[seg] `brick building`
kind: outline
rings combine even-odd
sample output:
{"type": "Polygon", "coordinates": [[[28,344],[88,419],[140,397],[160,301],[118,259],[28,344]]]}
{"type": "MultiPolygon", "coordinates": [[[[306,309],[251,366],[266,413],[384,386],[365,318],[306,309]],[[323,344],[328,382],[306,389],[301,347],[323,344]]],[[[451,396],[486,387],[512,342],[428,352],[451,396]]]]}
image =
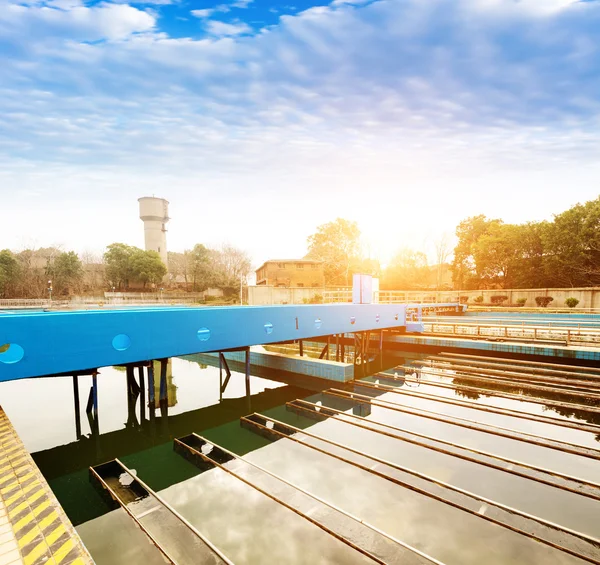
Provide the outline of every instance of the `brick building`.
{"type": "Polygon", "coordinates": [[[256,284],[260,285],[280,287],[325,287],[323,262],[319,261],[302,259],[276,259],[267,261],[260,267],[256,271],[256,284]]]}

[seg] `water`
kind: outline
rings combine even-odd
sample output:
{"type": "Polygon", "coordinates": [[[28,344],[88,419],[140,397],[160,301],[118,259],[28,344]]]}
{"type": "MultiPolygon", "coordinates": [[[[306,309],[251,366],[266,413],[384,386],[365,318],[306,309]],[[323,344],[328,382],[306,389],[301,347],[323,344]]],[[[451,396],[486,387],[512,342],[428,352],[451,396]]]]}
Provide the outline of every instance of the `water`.
{"type": "MultiPolygon", "coordinates": [[[[251,396],[246,399],[244,375],[234,372],[223,396],[219,392],[219,369],[182,359],[171,360],[168,393],[169,404],[152,419],[139,401],[128,401],[125,373],[114,368],[104,368],[98,377],[99,395],[98,434],[84,413],[91,377],[79,377],[81,423],[76,424],[72,378],[35,379],[0,384],[1,404],[99,565],[154,565],[165,561],[122,509],[112,510],[89,482],[88,467],[117,457],[236,563],[359,563],[372,561],[314,525],[218,468],[202,472],[173,451],[173,439],[195,432],[261,466],[419,550],[449,564],[512,563],[572,564],[583,561],[362,469],[310,448],[310,444],[404,480],[411,476],[304,435],[298,436],[307,446],[285,438],[273,443],[239,426],[239,417],[255,411],[384,460],[600,539],[600,501],[374,432],[386,430],[381,423],[594,481],[600,481],[600,461],[375,406],[360,418],[372,431],[349,425],[350,417],[316,421],[286,410],[285,403],[299,397],[353,413],[350,406],[332,396],[264,377],[251,377],[251,396]]],[[[360,545],[370,547],[387,562],[421,562],[421,558],[349,518],[261,474],[239,460],[226,466],[360,545]]],[[[481,411],[387,391],[375,399],[556,439],[575,445],[600,449],[599,437],[593,433],[481,411]]],[[[575,420],[545,406],[518,400],[481,396],[473,402],[575,420]]],[[[446,398],[464,399],[459,392],[423,384],[416,389],[405,382],[398,390],[416,390],[446,398]]],[[[580,411],[578,416],[594,424],[596,416],[580,411]]],[[[442,382],[452,382],[451,377],[441,377],[442,382]]]]}

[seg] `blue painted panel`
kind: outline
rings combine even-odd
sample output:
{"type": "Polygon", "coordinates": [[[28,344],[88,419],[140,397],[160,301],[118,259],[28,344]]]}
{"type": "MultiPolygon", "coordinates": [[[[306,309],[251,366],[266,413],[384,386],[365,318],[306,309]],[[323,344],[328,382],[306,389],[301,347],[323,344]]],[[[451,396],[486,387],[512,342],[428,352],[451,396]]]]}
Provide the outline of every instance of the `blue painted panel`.
{"type": "Polygon", "coordinates": [[[331,305],[293,305],[252,307],[158,308],[94,311],[41,312],[22,314],[7,314],[0,316],[0,344],[13,344],[8,351],[0,354],[0,381],[74,371],[160,358],[212,351],[341,333],[401,327],[405,324],[405,306],[390,304],[335,304],[331,305]]]}

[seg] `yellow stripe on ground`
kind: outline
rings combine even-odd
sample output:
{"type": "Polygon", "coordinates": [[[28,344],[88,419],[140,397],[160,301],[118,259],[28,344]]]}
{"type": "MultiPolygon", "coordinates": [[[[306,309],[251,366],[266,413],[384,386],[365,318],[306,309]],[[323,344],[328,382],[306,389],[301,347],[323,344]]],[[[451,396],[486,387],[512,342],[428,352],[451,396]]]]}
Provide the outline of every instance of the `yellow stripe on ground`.
{"type": "Polygon", "coordinates": [[[44,540],[34,547],[34,549],[30,553],[23,557],[24,565],[31,565],[45,553],[49,548],[44,540]]]}
{"type": "Polygon", "coordinates": [[[55,511],[51,512],[51,513],[38,523],[38,527],[39,526],[41,530],[44,530],[49,526],[57,519],[58,519],[58,513],[55,511]]]}
{"type": "MultiPolygon", "coordinates": [[[[66,530],[64,525],[61,523],[58,527],[53,530],[46,538],[34,547],[31,552],[24,556],[24,565],[31,565],[47,551],[51,552],[50,547],[66,530]]],[[[52,557],[45,562],[48,563],[53,563],[53,559],[52,557]]]]}
{"type": "Polygon", "coordinates": [[[16,533],[29,523],[33,519],[41,513],[50,506],[50,501],[46,500],[38,506],[30,513],[26,516],[19,520],[17,523],[13,524],[13,531],[16,533]]]}
{"type": "Polygon", "coordinates": [[[5,506],[8,507],[13,503],[23,496],[31,491],[36,488],[41,488],[40,483],[36,481],[22,489],[16,494],[5,500],[5,506]]]}
{"type": "Polygon", "coordinates": [[[23,483],[34,475],[34,471],[30,471],[32,472],[28,473],[22,477],[20,477],[13,482],[6,486],[2,488],[0,488],[0,492],[1,494],[5,494],[11,491],[12,490],[21,483],[23,483]]]}
{"type": "Polygon", "coordinates": [[[69,538],[57,551],[52,554],[57,564],[60,564],[68,554],[73,548],[75,544],[74,543],[72,538],[69,538]]]}
{"type": "Polygon", "coordinates": [[[64,524],[60,523],[51,533],[46,536],[46,543],[50,546],[55,542],[66,532],[66,528],[64,524]]]}
{"type": "Polygon", "coordinates": [[[18,540],[18,544],[21,549],[33,541],[37,537],[42,533],[41,529],[36,525],[31,529],[25,535],[18,540]]]}

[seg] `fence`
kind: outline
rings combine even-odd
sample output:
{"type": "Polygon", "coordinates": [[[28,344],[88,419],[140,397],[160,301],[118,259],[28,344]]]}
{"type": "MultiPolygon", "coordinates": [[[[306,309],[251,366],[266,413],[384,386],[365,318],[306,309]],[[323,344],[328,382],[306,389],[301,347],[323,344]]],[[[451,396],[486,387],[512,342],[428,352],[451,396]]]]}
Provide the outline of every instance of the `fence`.
{"type": "Polygon", "coordinates": [[[545,341],[562,343],[569,345],[573,343],[596,346],[600,343],[600,328],[575,326],[527,325],[523,324],[519,325],[512,324],[508,325],[477,323],[456,323],[432,322],[424,321],[424,329],[427,333],[475,338],[479,338],[526,341],[545,341]]]}
{"type": "MultiPolygon", "coordinates": [[[[552,288],[528,289],[454,290],[439,291],[433,290],[416,291],[394,290],[374,291],[374,301],[381,303],[440,303],[465,302],[470,309],[482,307],[489,308],[493,296],[506,296],[504,303],[497,306],[506,311],[520,299],[526,303],[514,310],[524,311],[538,307],[534,298],[548,296],[554,299],[544,311],[557,311],[600,312],[600,287],[589,287],[587,288],[552,288]],[[576,308],[568,309],[565,304],[566,298],[575,298],[580,301],[576,308]],[[474,300],[478,297],[483,297],[479,303],[474,300]]],[[[300,304],[312,301],[328,303],[352,303],[352,288],[291,288],[263,286],[249,286],[248,291],[248,303],[252,305],[285,304],[300,304]]]]}

